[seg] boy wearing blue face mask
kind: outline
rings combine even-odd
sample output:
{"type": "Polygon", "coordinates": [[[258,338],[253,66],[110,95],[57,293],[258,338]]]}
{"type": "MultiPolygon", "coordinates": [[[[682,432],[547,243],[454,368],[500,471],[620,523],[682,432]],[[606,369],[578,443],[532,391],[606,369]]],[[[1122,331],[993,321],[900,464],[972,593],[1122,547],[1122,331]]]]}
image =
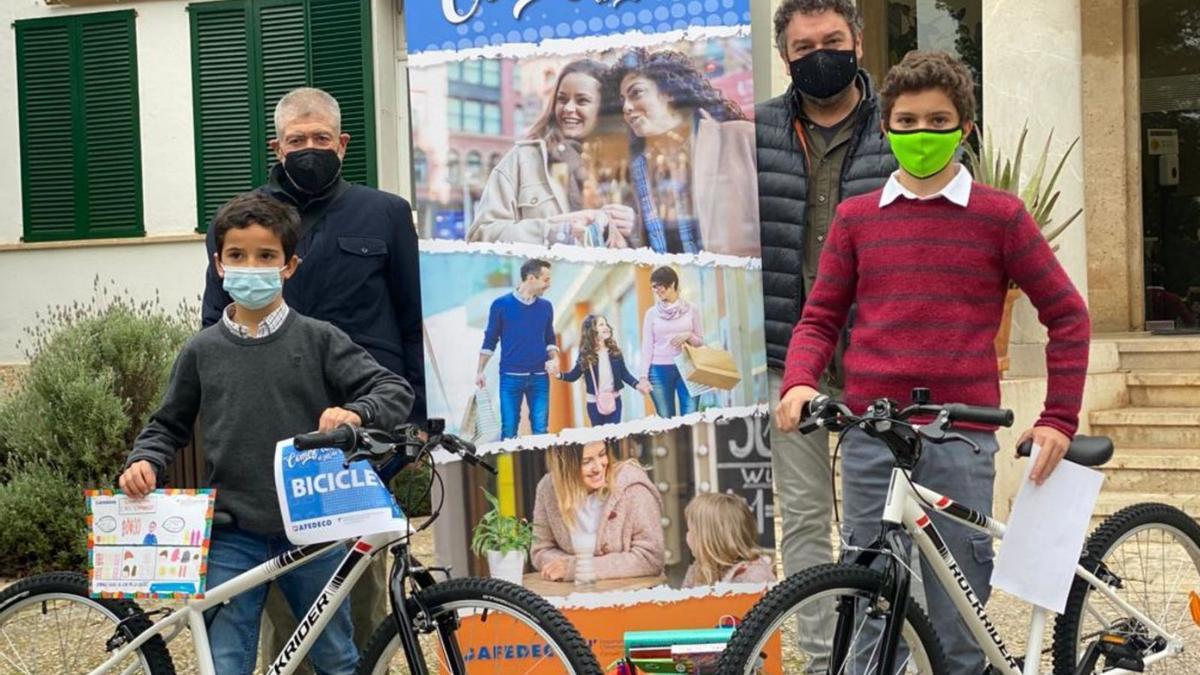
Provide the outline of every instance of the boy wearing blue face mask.
{"type": "MultiPolygon", "coordinates": [[[[209,485],[217,489],[207,577],[209,587],[215,587],[291,548],[284,532],[274,485],[273,457],[276,441],[317,428],[325,431],[344,423],[389,428],[406,420],[413,403],[413,389],[404,379],[384,368],[333,325],[297,314],[282,300],[282,286],[300,263],[294,253],[300,219],[294,208],[259,192],[236,197],[220,209],[213,224],[218,249],[213,261],[233,302],[222,313],[222,320],[191,337],[178,356],[162,403],[138,436],[118,485],[136,499],[153,490],[176,452],[190,441],[198,417],[204,444],[209,485]]],[[[260,623],[267,588],[263,586],[242,594],[206,617],[216,673],[253,673],[260,623]]],[[[352,673],[357,662],[348,602],[337,608],[331,621],[308,655],[318,674],[352,673]]],[[[276,580],[295,614],[303,615],[338,568],[345,551],[335,550],[276,580]]]]}

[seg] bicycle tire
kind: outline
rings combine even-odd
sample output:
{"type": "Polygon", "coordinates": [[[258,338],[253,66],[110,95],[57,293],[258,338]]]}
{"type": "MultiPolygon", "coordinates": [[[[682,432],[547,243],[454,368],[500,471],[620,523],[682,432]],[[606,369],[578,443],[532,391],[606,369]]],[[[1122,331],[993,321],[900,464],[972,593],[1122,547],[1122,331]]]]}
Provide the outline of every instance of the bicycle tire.
{"type": "MultiPolygon", "coordinates": [[[[886,595],[884,576],[878,571],[861,566],[841,564],[825,564],[808,569],[791,576],[771,590],[752,607],[735,631],[722,655],[717,671],[723,675],[744,675],[752,672],[761,652],[760,647],[768,637],[767,633],[805,601],[817,595],[846,590],[850,594],[870,593],[886,595]]],[[[929,661],[929,675],[945,675],[947,671],[941,646],[929,620],[915,600],[908,603],[905,620],[906,626],[916,637],[929,661]]],[[[784,663],[784,672],[791,672],[784,663]]]]}
{"type": "MultiPolygon", "coordinates": [[[[48,603],[51,599],[74,596],[80,604],[102,608],[109,616],[123,622],[136,637],[152,625],[134,601],[122,599],[99,599],[90,597],[87,576],[76,572],[53,572],[27,578],[16,582],[0,592],[0,631],[6,620],[16,617],[16,612],[41,598],[48,603]]],[[[148,675],[175,675],[175,670],[172,658],[161,636],[154,636],[138,649],[148,675]]],[[[107,640],[117,629],[114,621],[113,632],[102,632],[98,639],[107,640]]],[[[73,675],[70,671],[61,668],[53,671],[45,670],[39,671],[73,675]]],[[[89,672],[95,665],[82,672],[89,672]]],[[[75,652],[73,660],[79,656],[75,652]]]]}
{"type": "MultiPolygon", "coordinates": [[[[1102,562],[1135,531],[1152,526],[1167,528],[1190,540],[1196,550],[1200,552],[1200,524],[1184,512],[1174,507],[1159,503],[1141,503],[1126,507],[1104,520],[1088,538],[1085,551],[1102,562]]],[[[1072,583],[1064,613],[1056,619],[1052,646],[1055,675],[1074,675],[1080,656],[1079,644],[1085,603],[1089,596],[1092,586],[1077,576],[1072,583]]],[[[1148,606],[1137,608],[1150,615],[1148,606]]],[[[1130,597],[1129,602],[1137,607],[1135,599],[1130,597]]]]}
{"type": "MultiPolygon", "coordinates": [[[[471,577],[451,580],[436,584],[420,591],[409,600],[407,610],[410,616],[416,616],[422,606],[434,620],[446,613],[457,611],[454,607],[469,603],[477,603],[481,606],[500,606],[506,611],[520,615],[542,630],[543,636],[567,662],[575,675],[601,675],[602,671],[593,652],[574,626],[561,613],[543,598],[520,586],[499,579],[471,577]]],[[[379,665],[388,663],[400,648],[395,619],[390,614],[375,630],[360,661],[357,673],[361,675],[376,675],[379,665]]]]}

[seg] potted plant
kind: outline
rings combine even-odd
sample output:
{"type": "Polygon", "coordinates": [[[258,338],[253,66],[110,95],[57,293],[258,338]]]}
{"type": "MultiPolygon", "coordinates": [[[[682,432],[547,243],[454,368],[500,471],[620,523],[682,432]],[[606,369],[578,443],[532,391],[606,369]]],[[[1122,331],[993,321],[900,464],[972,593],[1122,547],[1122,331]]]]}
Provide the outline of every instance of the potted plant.
{"type": "MultiPolygon", "coordinates": [[[[993,147],[990,132],[985,132],[982,153],[977,153],[968,145],[965,150],[975,181],[1019,196],[1055,253],[1059,248],[1058,239],[1068,226],[1078,218],[1084,209],[1078,209],[1060,224],[1054,222],[1053,212],[1060,196],[1055,186],[1066,161],[1079,141],[1078,136],[1069,146],[1047,180],[1046,171],[1053,130],[1048,134],[1034,171],[1028,180],[1022,186],[1020,171],[1028,129],[1027,122],[1023,128],[1016,147],[1015,153],[1011,159],[1005,157],[1003,151],[993,147]]],[[[995,339],[998,367],[1002,375],[1008,369],[1013,307],[1021,295],[1020,289],[1010,282],[1000,327],[995,339]]]]}
{"type": "Polygon", "coordinates": [[[475,554],[486,557],[490,576],[521,585],[527,552],[533,541],[533,532],[532,525],[524,519],[502,514],[498,498],[484,489],[485,497],[492,507],[474,527],[471,547],[475,554]]]}

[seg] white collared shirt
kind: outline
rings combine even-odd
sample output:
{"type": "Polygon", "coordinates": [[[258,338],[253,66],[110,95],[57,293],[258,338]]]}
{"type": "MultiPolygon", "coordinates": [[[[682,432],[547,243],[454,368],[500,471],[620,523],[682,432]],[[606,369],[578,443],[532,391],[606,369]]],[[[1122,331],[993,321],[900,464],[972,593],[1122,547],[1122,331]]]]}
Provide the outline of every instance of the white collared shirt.
{"type": "Polygon", "coordinates": [[[236,309],[234,303],[229,304],[223,313],[222,319],[224,324],[235,336],[252,339],[259,339],[264,338],[277,331],[282,325],[289,313],[289,309],[285,301],[262,320],[257,327],[256,334],[251,335],[248,328],[236,322],[233,317],[236,309]]]}
{"type": "Polygon", "coordinates": [[[967,208],[973,183],[973,177],[965,167],[959,164],[958,171],[952,180],[936,193],[924,197],[916,195],[901,184],[898,178],[901,170],[896,170],[889,178],[882,191],[879,203],[880,208],[886,207],[902,196],[908,199],[925,201],[941,197],[961,207],[967,208]]]}

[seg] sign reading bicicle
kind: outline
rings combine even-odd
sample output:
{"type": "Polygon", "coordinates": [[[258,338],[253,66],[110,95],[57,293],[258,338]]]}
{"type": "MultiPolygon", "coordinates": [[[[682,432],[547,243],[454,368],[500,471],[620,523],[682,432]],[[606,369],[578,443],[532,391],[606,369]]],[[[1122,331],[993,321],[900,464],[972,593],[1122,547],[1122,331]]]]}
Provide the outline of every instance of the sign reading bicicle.
{"type": "Polygon", "coordinates": [[[406,520],[395,500],[368,462],[361,460],[346,464],[344,452],[335,448],[296,450],[291,439],[277,443],[275,458],[276,489],[286,534],[291,542],[298,545],[320,543],[363,536],[374,533],[406,530],[406,520]]]}
{"type": "Polygon", "coordinates": [[[134,499],[118,491],[104,490],[85,490],[87,503],[89,588],[94,597],[203,597],[215,490],[199,490],[157,490],[140,499],[134,499]]]}
{"type": "MultiPolygon", "coordinates": [[[[773,577],[769,463],[757,442],[768,399],[765,350],[748,0],[446,0],[406,4],[414,205],[420,238],[428,415],[446,420],[446,430],[474,442],[500,470],[496,481],[457,463],[438,467],[447,483],[433,499],[442,507],[435,527],[439,560],[457,575],[489,575],[514,580],[561,607],[580,627],[604,665],[623,655],[623,631],[655,628],[669,606],[680,630],[716,630],[730,619],[720,607],[748,607],[773,577]],[[500,528],[484,489],[497,496],[499,514],[532,524],[532,542],[500,528]],[[471,542],[500,542],[507,550],[471,551],[471,542]]],[[[524,669],[535,650],[515,635],[512,645],[476,645],[469,658],[524,669]]],[[[677,650],[696,660],[695,645],[677,650]]]]}

